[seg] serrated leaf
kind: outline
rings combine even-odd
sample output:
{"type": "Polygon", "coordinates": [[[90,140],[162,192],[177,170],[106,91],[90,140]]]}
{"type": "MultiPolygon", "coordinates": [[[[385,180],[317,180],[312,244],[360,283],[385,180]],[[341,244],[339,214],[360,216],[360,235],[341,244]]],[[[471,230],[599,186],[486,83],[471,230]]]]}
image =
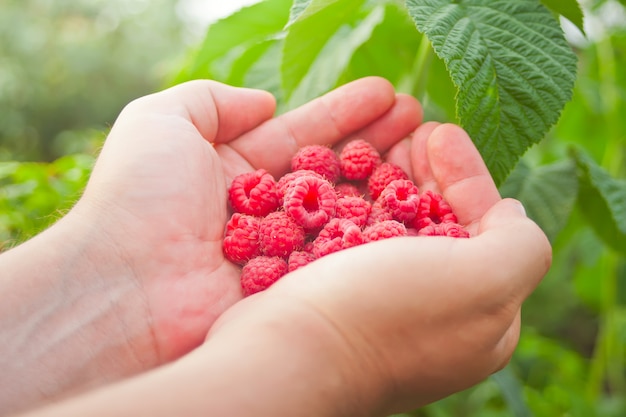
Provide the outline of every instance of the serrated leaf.
{"type": "Polygon", "coordinates": [[[542,3],[553,12],[562,16],[569,20],[571,22],[584,34],[584,17],[583,12],[577,0],[541,0],[542,3]]]}
{"type": "Polygon", "coordinates": [[[213,77],[211,70],[211,65],[237,48],[240,54],[244,53],[249,47],[272,37],[281,32],[288,20],[291,0],[265,0],[240,10],[229,16],[216,22],[209,26],[204,42],[198,52],[194,54],[193,61],[186,65],[181,73],[177,75],[174,82],[179,83],[190,79],[204,77],[213,77]]]}
{"type": "Polygon", "coordinates": [[[374,29],[384,19],[384,7],[376,7],[362,20],[356,20],[353,25],[346,24],[342,25],[328,41],[318,55],[308,72],[291,95],[287,108],[295,108],[332,89],[335,85],[340,75],[347,67],[354,52],[369,39],[374,29]]]}
{"type": "Polygon", "coordinates": [[[515,198],[521,201],[524,205],[528,216],[539,225],[552,242],[566,224],[575,205],[578,192],[578,182],[576,165],[574,161],[570,160],[561,161],[553,164],[532,168],[522,160],[500,188],[500,192],[503,197],[515,198]]]}
{"type": "Polygon", "coordinates": [[[626,181],[614,178],[591,158],[580,150],[573,150],[573,154],[580,170],[580,196],[578,203],[584,215],[595,231],[607,244],[622,253],[626,253],[626,181]]]}
{"type": "Polygon", "coordinates": [[[281,64],[282,83],[285,93],[289,96],[301,82],[328,41],[337,31],[341,26],[350,21],[350,17],[354,16],[365,0],[312,0],[305,13],[301,15],[290,27],[285,42],[282,66],[281,64]]]}
{"type": "Polygon", "coordinates": [[[529,146],[540,141],[551,126],[556,123],[565,104],[571,97],[576,75],[576,57],[566,41],[558,21],[538,0],[457,0],[407,0],[408,10],[419,30],[427,35],[437,55],[443,59],[458,91],[456,102],[460,122],[476,143],[496,183],[502,182],[529,146]]]}

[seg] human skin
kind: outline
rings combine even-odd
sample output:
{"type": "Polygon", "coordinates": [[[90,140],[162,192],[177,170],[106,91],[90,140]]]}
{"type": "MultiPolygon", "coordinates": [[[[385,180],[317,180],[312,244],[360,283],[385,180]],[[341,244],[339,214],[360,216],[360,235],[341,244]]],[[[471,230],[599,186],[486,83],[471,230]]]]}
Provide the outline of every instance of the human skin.
{"type": "Polygon", "coordinates": [[[410,134],[421,122],[421,108],[414,98],[396,94],[389,82],[378,78],[365,78],[340,88],[296,110],[274,118],[275,99],[266,92],[235,88],[205,80],[188,83],[132,102],[122,112],[108,136],[83,196],[69,213],[45,232],[0,256],[0,290],[4,297],[0,307],[0,414],[16,412],[131,376],[175,360],[200,345],[217,317],[242,298],[239,282],[239,268],[224,259],[221,248],[224,225],[228,215],[226,189],[234,175],[262,167],[278,177],[288,170],[291,156],[299,146],[315,143],[334,144],[359,136],[386,148],[410,134]]]}
{"type": "Polygon", "coordinates": [[[408,168],[420,188],[441,191],[472,236],[469,240],[444,237],[403,237],[370,243],[326,256],[290,274],[265,291],[238,302],[217,319],[202,346],[176,362],[124,382],[28,414],[33,417],[151,415],[228,416],[381,416],[418,407],[476,384],[508,363],[518,340],[521,304],[546,274],[551,261],[551,246],[538,226],[526,217],[518,201],[501,198],[470,138],[457,126],[426,123],[417,129],[411,139],[398,141],[387,150],[388,159],[408,168]]]}

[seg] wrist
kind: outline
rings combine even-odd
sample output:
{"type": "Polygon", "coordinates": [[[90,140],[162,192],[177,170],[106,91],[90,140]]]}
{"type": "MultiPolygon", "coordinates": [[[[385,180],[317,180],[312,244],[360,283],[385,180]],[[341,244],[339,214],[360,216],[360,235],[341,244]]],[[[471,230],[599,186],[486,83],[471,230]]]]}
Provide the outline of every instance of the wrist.
{"type": "Polygon", "coordinates": [[[101,385],[154,366],[157,361],[153,338],[146,317],[149,317],[145,303],[138,302],[141,294],[132,276],[132,271],[97,229],[97,219],[91,219],[80,208],[76,208],[57,223],[39,235],[2,255],[0,261],[3,279],[0,283],[3,293],[12,295],[0,307],[0,333],[4,339],[0,354],[0,361],[3,370],[0,383],[5,388],[0,395],[0,410],[9,411],[37,405],[70,393],[101,385]]]}

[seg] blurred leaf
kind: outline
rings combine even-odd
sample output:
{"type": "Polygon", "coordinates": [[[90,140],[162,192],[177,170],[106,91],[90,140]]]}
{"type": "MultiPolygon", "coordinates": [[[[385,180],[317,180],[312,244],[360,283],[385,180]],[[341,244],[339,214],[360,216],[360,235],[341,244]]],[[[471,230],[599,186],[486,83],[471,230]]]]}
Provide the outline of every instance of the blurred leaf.
{"type": "Polygon", "coordinates": [[[348,65],[354,52],[369,39],[375,27],[384,19],[384,8],[380,6],[375,8],[362,20],[353,21],[353,24],[344,24],[331,36],[289,98],[288,108],[293,108],[303,104],[320,95],[332,89],[336,84],[339,77],[348,65]]]}
{"type": "Polygon", "coordinates": [[[500,371],[492,375],[491,378],[501,390],[504,397],[511,412],[513,417],[531,417],[532,415],[525,403],[522,385],[517,377],[512,371],[510,365],[500,371]]]}
{"type": "Polygon", "coordinates": [[[511,1],[467,0],[452,2],[448,0],[407,0],[408,9],[419,30],[428,36],[436,53],[445,61],[451,77],[458,89],[457,110],[461,123],[476,143],[496,183],[500,184],[529,146],[539,141],[557,120],[566,102],[570,99],[576,75],[576,57],[567,43],[560,27],[552,14],[536,0],[511,1]]]}
{"type": "Polygon", "coordinates": [[[584,17],[583,12],[577,0],[540,0],[544,5],[554,12],[566,18],[571,22],[584,34],[584,17]]]}
{"type": "Polygon", "coordinates": [[[290,15],[289,20],[287,24],[287,27],[300,18],[300,17],[304,12],[310,4],[312,0],[294,0],[290,11],[290,15]]]}
{"type": "Polygon", "coordinates": [[[524,204],[528,216],[535,221],[552,242],[567,222],[574,207],[578,193],[578,182],[576,164],[571,160],[560,161],[553,164],[534,168],[530,167],[522,160],[500,188],[500,192],[503,197],[509,197],[518,199],[524,204]]]}
{"type": "Polygon", "coordinates": [[[348,22],[353,21],[351,18],[355,15],[365,0],[312,0],[309,6],[312,12],[304,14],[290,26],[285,41],[283,60],[281,67],[282,81],[283,86],[288,98],[305,77],[318,56],[326,44],[339,29],[348,22]]]}
{"type": "Polygon", "coordinates": [[[596,232],[607,244],[623,254],[626,253],[626,181],[614,178],[581,150],[572,151],[581,172],[581,187],[578,203],[586,217],[587,221],[591,224],[596,232]]]}
{"type": "Polygon", "coordinates": [[[195,78],[213,78],[211,69],[215,62],[234,51],[242,54],[249,48],[272,37],[281,32],[288,20],[291,0],[265,0],[248,7],[245,7],[231,15],[209,26],[205,40],[198,53],[194,55],[193,61],[183,68],[176,78],[174,83],[178,83],[195,78]]]}

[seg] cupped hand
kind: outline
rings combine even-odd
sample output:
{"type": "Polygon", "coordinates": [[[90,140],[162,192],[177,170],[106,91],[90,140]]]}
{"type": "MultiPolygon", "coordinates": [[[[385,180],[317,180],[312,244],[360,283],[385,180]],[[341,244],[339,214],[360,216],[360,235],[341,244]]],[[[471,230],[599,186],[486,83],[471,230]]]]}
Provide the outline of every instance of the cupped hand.
{"type": "Polygon", "coordinates": [[[441,237],[404,237],[375,242],[331,254],[287,275],[266,291],[247,298],[222,316],[208,335],[208,347],[225,329],[227,334],[268,318],[268,322],[287,327],[284,344],[304,336],[321,345],[334,359],[332,366],[318,368],[334,370],[341,375],[343,394],[336,396],[352,404],[353,415],[382,415],[421,406],[476,384],[508,363],[518,341],[520,321],[520,306],[546,273],[551,261],[551,248],[543,232],[525,215],[521,203],[508,199],[502,200],[488,171],[468,135],[458,126],[430,122],[419,127],[411,139],[403,140],[386,149],[387,159],[407,169],[421,190],[431,189],[442,193],[472,237],[468,239],[441,237]],[[297,327],[307,328],[305,336],[297,327]]]}
{"type": "MultiPolygon", "coordinates": [[[[83,215],[107,241],[105,248],[114,252],[113,258],[125,264],[137,289],[137,297],[126,297],[146,311],[144,325],[148,323],[160,363],[180,356],[200,344],[216,317],[241,298],[238,267],[224,259],[222,252],[222,238],[228,214],[227,186],[235,175],[262,167],[277,177],[288,170],[291,157],[299,147],[309,144],[334,144],[352,137],[361,137],[387,147],[407,136],[421,122],[421,109],[416,101],[408,96],[396,95],[391,85],[381,78],[366,78],[342,87],[297,109],[274,118],[275,102],[271,95],[263,91],[235,88],[207,80],[190,82],[134,101],[125,108],[114,125],[105,143],[85,192],[74,211],[83,215]]],[[[125,323],[130,330],[137,323],[125,323]]]]}

